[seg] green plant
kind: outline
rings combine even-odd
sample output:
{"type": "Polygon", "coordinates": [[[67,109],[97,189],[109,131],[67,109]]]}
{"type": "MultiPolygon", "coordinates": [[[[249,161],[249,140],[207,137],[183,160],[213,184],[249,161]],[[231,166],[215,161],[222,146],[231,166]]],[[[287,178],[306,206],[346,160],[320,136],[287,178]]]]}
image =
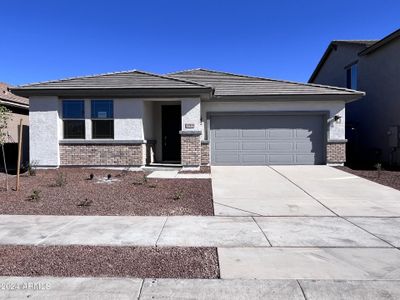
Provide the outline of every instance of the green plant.
{"type": "Polygon", "coordinates": [[[67,181],[65,174],[62,172],[58,172],[57,175],[56,179],[55,177],[55,182],[53,186],[60,187],[62,187],[66,185],[67,181]]]}
{"type": "Polygon", "coordinates": [[[2,152],[4,169],[6,176],[5,185],[6,183],[6,190],[7,192],[9,188],[8,177],[8,172],[6,162],[6,158],[5,154],[4,145],[8,140],[9,135],[7,130],[8,122],[11,116],[11,111],[4,106],[0,105],[0,143],[2,152]]]}
{"type": "Polygon", "coordinates": [[[175,192],[173,199],[174,200],[179,200],[183,199],[183,191],[180,189],[176,191],[175,192]]]}
{"type": "Polygon", "coordinates": [[[77,204],[78,207],[86,207],[90,206],[93,202],[92,200],[87,200],[89,199],[85,198],[86,199],[77,204]]]}
{"type": "Polygon", "coordinates": [[[28,198],[29,201],[39,201],[41,198],[41,191],[39,190],[33,190],[31,194],[28,198]]]}
{"type": "Polygon", "coordinates": [[[36,176],[36,174],[38,162],[34,160],[35,161],[30,161],[27,166],[27,171],[29,176],[36,176]]]}
{"type": "Polygon", "coordinates": [[[382,169],[382,164],[380,163],[376,163],[374,166],[376,169],[378,173],[378,178],[380,178],[382,169]]]}

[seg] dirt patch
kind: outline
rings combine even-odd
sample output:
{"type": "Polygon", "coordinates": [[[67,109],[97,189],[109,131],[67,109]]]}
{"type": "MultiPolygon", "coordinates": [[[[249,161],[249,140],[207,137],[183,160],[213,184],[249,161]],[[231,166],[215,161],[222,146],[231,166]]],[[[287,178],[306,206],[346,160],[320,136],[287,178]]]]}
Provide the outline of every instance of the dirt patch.
{"type": "Polygon", "coordinates": [[[93,246],[0,246],[0,276],[57,276],[70,277],[77,276],[88,277],[86,276],[153,278],[219,278],[219,271],[216,248],[205,248],[157,247],[115,247],[93,246]]]}
{"type": "Polygon", "coordinates": [[[374,170],[354,169],[352,169],[348,167],[336,167],[339,169],[358,176],[362,177],[380,184],[384,185],[400,190],[400,171],[391,171],[383,170],[380,172],[380,176],[378,175],[378,171],[374,170]]]}
{"type": "MultiPolygon", "coordinates": [[[[64,215],[151,215],[155,216],[164,215],[213,215],[213,210],[211,180],[199,179],[145,179],[143,172],[134,172],[85,169],[62,168],[58,170],[38,170],[36,176],[29,176],[25,175],[21,177],[20,191],[0,191],[2,202],[0,209],[0,214],[64,215]],[[90,181],[90,173],[94,176],[90,181]],[[110,179],[106,178],[110,173],[110,179]]],[[[11,181],[10,186],[15,188],[15,182],[11,181]]]]}
{"type": "Polygon", "coordinates": [[[211,168],[208,166],[202,166],[201,165],[200,170],[194,171],[181,171],[178,173],[183,174],[210,174],[211,172],[211,168]]]}

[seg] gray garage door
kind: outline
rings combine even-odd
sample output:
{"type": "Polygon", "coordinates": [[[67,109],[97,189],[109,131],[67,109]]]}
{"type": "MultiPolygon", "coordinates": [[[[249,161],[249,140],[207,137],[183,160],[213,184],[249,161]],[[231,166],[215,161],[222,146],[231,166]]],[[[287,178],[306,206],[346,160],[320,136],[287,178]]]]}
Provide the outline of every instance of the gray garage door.
{"type": "Polygon", "coordinates": [[[213,165],[234,165],[297,164],[325,164],[324,119],[323,115],[303,115],[224,115],[212,116],[210,121],[211,155],[211,161],[213,165]]]}

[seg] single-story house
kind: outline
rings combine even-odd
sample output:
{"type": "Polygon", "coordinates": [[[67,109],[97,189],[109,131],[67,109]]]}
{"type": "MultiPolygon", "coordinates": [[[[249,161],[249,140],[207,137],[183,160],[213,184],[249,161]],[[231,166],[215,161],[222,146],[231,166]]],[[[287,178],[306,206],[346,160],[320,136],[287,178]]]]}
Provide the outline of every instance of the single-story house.
{"type": "MultiPolygon", "coordinates": [[[[18,96],[9,91],[10,85],[6,83],[0,82],[0,105],[6,107],[10,112],[10,117],[7,123],[5,145],[7,168],[12,170],[16,169],[18,148],[19,126],[21,118],[22,120],[22,159],[22,163],[26,163],[28,161],[29,147],[29,99],[24,97],[18,96]]],[[[0,153],[0,170],[3,166],[3,160],[1,150],[0,153]]]]}
{"type": "Polygon", "coordinates": [[[161,75],[136,70],[80,77],[23,85],[12,89],[13,93],[30,98],[30,158],[41,167],[76,166],[141,166],[155,162],[180,164],[185,167],[197,167],[201,165],[332,164],[342,164],[345,160],[345,103],[361,98],[365,93],[350,89],[262,78],[201,69],[196,69],[161,75]]]}

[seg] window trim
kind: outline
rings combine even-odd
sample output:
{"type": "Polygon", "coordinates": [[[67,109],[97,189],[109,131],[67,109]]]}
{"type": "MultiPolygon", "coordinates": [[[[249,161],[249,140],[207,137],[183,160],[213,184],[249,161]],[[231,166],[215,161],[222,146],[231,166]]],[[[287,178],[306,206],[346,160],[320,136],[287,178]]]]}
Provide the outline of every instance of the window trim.
{"type": "Polygon", "coordinates": [[[85,140],[86,138],[86,127],[85,104],[85,100],[83,99],[61,99],[61,103],[62,129],[62,138],[65,140],[85,140]],[[72,118],[64,117],[64,103],[69,101],[78,101],[83,103],[83,117],[81,118],[72,118]],[[83,137],[76,138],[72,137],[65,137],[65,125],[64,121],[83,121],[83,137]]]}

